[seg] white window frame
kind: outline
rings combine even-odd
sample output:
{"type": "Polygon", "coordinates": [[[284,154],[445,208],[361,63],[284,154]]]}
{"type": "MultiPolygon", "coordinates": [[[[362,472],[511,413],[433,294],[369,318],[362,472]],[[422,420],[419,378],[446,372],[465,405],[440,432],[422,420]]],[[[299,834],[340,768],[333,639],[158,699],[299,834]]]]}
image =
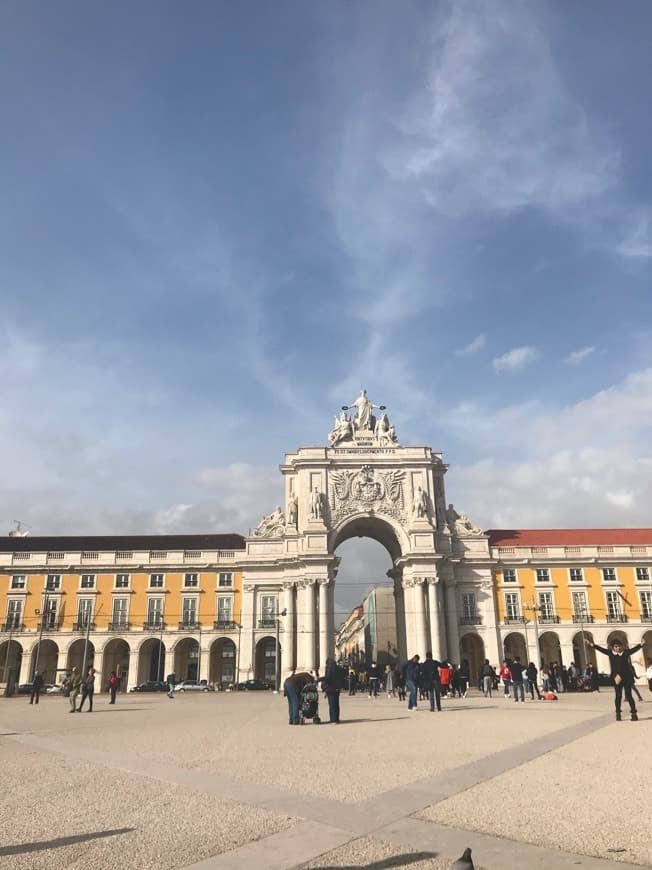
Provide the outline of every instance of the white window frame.
{"type": "Polygon", "coordinates": [[[130,599],[127,597],[114,597],[112,603],[112,616],[111,621],[114,626],[117,625],[124,626],[125,630],[129,624],[129,603],[130,599]],[[124,619],[116,619],[116,613],[119,613],[124,612],[124,619]],[[124,608],[118,607],[118,605],[123,604],[124,603],[124,608]]]}
{"type": "Polygon", "coordinates": [[[44,630],[56,630],[59,612],[59,604],[60,602],[58,597],[47,597],[40,617],[43,621],[44,630]]]}
{"type": "Polygon", "coordinates": [[[19,597],[12,597],[7,600],[7,608],[5,621],[8,631],[10,628],[11,623],[11,630],[18,630],[22,624],[23,615],[24,599],[19,597]]]}
{"type": "Polygon", "coordinates": [[[641,582],[650,583],[650,568],[642,566],[637,566],[635,569],[636,581],[640,583],[641,582]],[[639,576],[639,571],[641,573],[639,576]]]}
{"type": "Polygon", "coordinates": [[[639,590],[641,617],[646,620],[652,619],[652,590],[639,590]]]}
{"type": "Polygon", "coordinates": [[[78,627],[83,628],[88,627],[88,622],[92,623],[93,611],[93,598],[79,598],[77,604],[76,623],[78,627]]]}
{"type": "Polygon", "coordinates": [[[181,621],[182,625],[195,625],[199,623],[199,599],[195,596],[183,596],[181,604],[181,621]],[[190,619],[186,618],[186,611],[194,614],[194,618],[190,619]],[[193,606],[186,606],[191,604],[193,606]]]}
{"type": "Polygon", "coordinates": [[[504,592],[505,610],[505,618],[511,622],[520,620],[522,616],[521,598],[519,592],[504,592]],[[509,613],[510,605],[509,600],[515,599],[517,604],[516,608],[517,612],[514,616],[509,613]]]}
{"type": "Polygon", "coordinates": [[[27,575],[23,574],[15,574],[11,576],[10,587],[10,591],[25,591],[27,588],[27,575]],[[17,585],[17,581],[22,580],[22,585],[17,585]]]}
{"type": "Polygon", "coordinates": [[[619,617],[623,616],[622,600],[618,591],[616,590],[609,590],[605,592],[606,613],[607,617],[619,617]],[[616,606],[613,613],[610,604],[615,602],[616,606]]]}
{"type": "Polygon", "coordinates": [[[183,589],[200,589],[200,584],[201,578],[199,572],[185,572],[184,575],[184,582],[183,589]],[[195,578],[196,582],[192,583],[188,583],[188,578],[195,578]]]}
{"type": "Polygon", "coordinates": [[[120,591],[131,588],[131,574],[129,573],[120,572],[115,574],[114,581],[114,590],[120,591]],[[118,585],[118,578],[122,577],[126,577],[128,582],[124,585],[118,585]]]}
{"type": "Polygon", "coordinates": [[[575,567],[575,566],[568,569],[569,571],[569,583],[581,583],[585,582],[584,573],[584,567],[575,567]],[[576,571],[580,574],[579,578],[573,578],[573,572],[576,571]]]}
{"type": "Polygon", "coordinates": [[[550,568],[536,568],[535,571],[536,584],[541,585],[549,585],[552,581],[550,568]],[[540,579],[539,574],[545,571],[545,579],[540,579]]]}
{"type": "Polygon", "coordinates": [[[502,572],[502,579],[504,584],[508,584],[510,585],[518,583],[518,570],[514,568],[504,568],[502,572]],[[513,579],[507,579],[506,574],[509,572],[514,574],[513,579]]]}
{"type": "Polygon", "coordinates": [[[602,567],[601,570],[603,583],[618,583],[618,575],[616,567],[602,567]],[[605,572],[609,572],[613,574],[613,576],[607,577],[605,572]]]}
{"type": "Polygon", "coordinates": [[[146,618],[148,625],[162,625],[163,621],[164,601],[165,601],[164,596],[153,595],[148,596],[147,605],[147,614],[146,618]],[[157,601],[158,607],[153,606],[157,601]]]}
{"type": "Polygon", "coordinates": [[[577,618],[581,617],[586,621],[590,615],[588,607],[588,602],[586,592],[584,589],[573,589],[571,596],[571,602],[573,610],[573,616],[577,618]],[[581,596],[582,604],[581,612],[576,606],[576,596],[581,596]]]}
{"type": "Polygon", "coordinates": [[[154,589],[156,590],[165,589],[166,577],[165,573],[156,572],[150,573],[148,583],[148,589],[154,589]],[[157,578],[155,584],[154,582],[154,578],[157,578]]]}
{"type": "Polygon", "coordinates": [[[95,574],[87,574],[85,573],[80,575],[80,584],[79,588],[82,590],[96,590],[97,579],[95,574]],[[92,578],[91,585],[84,585],[84,578],[92,578]]]}
{"type": "Polygon", "coordinates": [[[233,572],[219,572],[218,574],[217,583],[218,589],[232,589],[234,582],[234,576],[233,572]],[[222,578],[229,578],[227,582],[222,582],[222,578]]]}
{"type": "Polygon", "coordinates": [[[552,591],[538,591],[538,612],[541,619],[554,619],[556,615],[554,595],[552,591]]]}
{"type": "Polygon", "coordinates": [[[56,592],[61,590],[62,586],[62,574],[53,574],[47,573],[45,581],[45,592],[56,592]]]}
{"type": "Polygon", "coordinates": [[[477,619],[478,615],[476,594],[473,592],[462,592],[462,615],[464,619],[477,619]]]}
{"type": "Polygon", "coordinates": [[[227,623],[233,622],[234,603],[234,599],[232,595],[217,595],[217,605],[216,609],[217,617],[217,621],[227,623]],[[228,602],[228,618],[221,617],[221,602],[228,602]]]}

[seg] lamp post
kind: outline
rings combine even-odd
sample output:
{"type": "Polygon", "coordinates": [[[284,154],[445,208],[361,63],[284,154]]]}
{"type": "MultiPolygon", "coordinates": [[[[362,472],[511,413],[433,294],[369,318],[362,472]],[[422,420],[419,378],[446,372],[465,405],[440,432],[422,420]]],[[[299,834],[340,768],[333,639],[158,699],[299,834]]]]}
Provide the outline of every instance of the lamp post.
{"type": "Polygon", "coordinates": [[[13,621],[9,623],[9,636],[7,644],[4,667],[3,672],[3,683],[6,684],[7,682],[8,672],[9,658],[11,650],[11,646],[13,637],[13,621]]]}
{"type": "Polygon", "coordinates": [[[542,658],[540,646],[539,632],[537,615],[538,611],[538,605],[536,605],[534,597],[532,597],[531,607],[533,615],[536,643],[536,650],[539,661],[539,667],[543,666],[542,665],[542,658]]]}
{"type": "Polygon", "coordinates": [[[163,641],[163,625],[162,614],[159,613],[158,616],[160,629],[159,636],[158,660],[157,669],[157,680],[162,680],[161,667],[161,661],[163,641]]]}
{"type": "Polygon", "coordinates": [[[38,671],[38,670],[44,626],[45,619],[48,612],[48,597],[46,591],[43,601],[43,608],[40,614],[40,623],[39,638],[36,655],[34,666],[32,673],[32,681],[38,671]]]}
{"type": "Polygon", "coordinates": [[[83,679],[85,675],[88,652],[90,632],[93,618],[94,602],[91,600],[91,608],[86,614],[87,622],[83,657],[81,673],[83,679]]]}
{"type": "Polygon", "coordinates": [[[275,658],[275,694],[279,694],[280,688],[280,642],[279,636],[280,630],[280,616],[287,616],[287,609],[285,608],[276,616],[276,635],[275,658]]]}
{"type": "Polygon", "coordinates": [[[235,679],[234,687],[236,691],[238,690],[239,678],[240,674],[239,671],[240,661],[240,657],[241,635],[242,627],[241,623],[237,623],[238,633],[238,644],[236,654],[235,679]]]}

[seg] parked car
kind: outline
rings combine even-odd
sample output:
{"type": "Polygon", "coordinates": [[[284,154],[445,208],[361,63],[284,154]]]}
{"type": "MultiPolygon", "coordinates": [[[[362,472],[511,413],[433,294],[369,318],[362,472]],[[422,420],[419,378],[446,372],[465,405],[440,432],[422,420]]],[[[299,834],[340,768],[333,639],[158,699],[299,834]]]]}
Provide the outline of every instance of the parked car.
{"type": "Polygon", "coordinates": [[[169,687],[167,683],[162,681],[149,680],[131,688],[130,692],[167,692],[169,687]]]}
{"type": "Polygon", "coordinates": [[[58,684],[46,684],[44,689],[47,694],[63,694],[63,686],[58,684]]]}
{"type": "Polygon", "coordinates": [[[186,680],[175,685],[174,690],[175,692],[196,691],[200,691],[204,692],[213,691],[213,687],[209,685],[207,680],[186,680]]]}
{"type": "Polygon", "coordinates": [[[18,685],[16,689],[16,694],[22,695],[26,695],[31,694],[33,686],[32,682],[18,685]]]}
{"type": "Polygon", "coordinates": [[[250,691],[265,690],[271,690],[275,687],[270,683],[260,679],[251,679],[237,684],[238,690],[250,691]]]}

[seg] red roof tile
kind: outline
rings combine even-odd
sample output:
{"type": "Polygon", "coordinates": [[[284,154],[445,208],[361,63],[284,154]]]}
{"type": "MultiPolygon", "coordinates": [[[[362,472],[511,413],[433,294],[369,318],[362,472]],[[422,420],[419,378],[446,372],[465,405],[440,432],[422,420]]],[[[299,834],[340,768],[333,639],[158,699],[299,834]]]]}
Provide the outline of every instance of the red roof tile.
{"type": "Polygon", "coordinates": [[[509,547],[595,545],[652,545],[652,528],[630,529],[531,529],[509,530],[487,530],[490,546],[509,547]]]}

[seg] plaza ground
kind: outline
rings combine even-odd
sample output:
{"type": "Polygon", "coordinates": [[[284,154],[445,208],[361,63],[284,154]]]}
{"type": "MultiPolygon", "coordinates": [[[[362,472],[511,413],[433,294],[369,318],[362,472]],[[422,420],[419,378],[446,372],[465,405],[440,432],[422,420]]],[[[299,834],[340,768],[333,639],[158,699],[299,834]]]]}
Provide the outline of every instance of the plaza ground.
{"type": "Polygon", "coordinates": [[[182,695],[170,700],[164,695],[123,695],[110,707],[107,694],[97,696],[94,713],[70,714],[67,699],[46,696],[36,708],[25,698],[0,699],[0,761],[2,776],[0,867],[23,868],[150,868],[275,868],[384,867],[445,868],[470,845],[478,868],[610,868],[652,864],[648,806],[652,768],[649,749],[652,725],[652,694],[646,690],[638,723],[614,721],[612,692],[563,695],[558,702],[513,703],[495,695],[491,701],[474,692],[468,699],[444,700],[443,714],[411,713],[395,699],[342,696],[342,724],[288,728],[286,700],[268,693],[182,695]]]}

